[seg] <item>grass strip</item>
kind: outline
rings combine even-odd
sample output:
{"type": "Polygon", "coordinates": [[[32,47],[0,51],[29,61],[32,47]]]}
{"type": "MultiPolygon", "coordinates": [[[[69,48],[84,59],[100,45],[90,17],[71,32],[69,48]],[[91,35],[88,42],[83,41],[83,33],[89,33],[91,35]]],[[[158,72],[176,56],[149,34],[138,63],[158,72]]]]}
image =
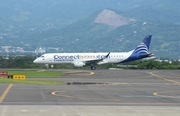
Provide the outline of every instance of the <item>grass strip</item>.
{"type": "Polygon", "coordinates": [[[50,78],[57,77],[65,75],[61,72],[56,71],[40,70],[2,70],[4,71],[0,71],[1,72],[8,72],[8,75],[25,75],[27,79],[25,80],[8,79],[4,76],[4,78],[0,78],[0,83],[5,83],[20,84],[39,84],[54,85],[61,85],[66,83],[58,81],[44,80],[35,80],[35,78],[37,78],[42,77],[40,78],[47,77],[52,77],[50,78]],[[32,78],[33,76],[34,80],[28,80],[28,78],[32,78]]]}
{"type": "Polygon", "coordinates": [[[8,70],[6,71],[0,71],[1,72],[8,72],[8,75],[26,75],[26,77],[55,77],[61,76],[65,75],[61,72],[54,71],[40,70],[36,71],[38,70],[8,70]]]}
{"type": "Polygon", "coordinates": [[[58,81],[53,81],[39,80],[19,80],[11,79],[1,78],[0,81],[0,83],[4,83],[19,84],[35,84],[50,85],[62,85],[66,83],[58,81]]]}

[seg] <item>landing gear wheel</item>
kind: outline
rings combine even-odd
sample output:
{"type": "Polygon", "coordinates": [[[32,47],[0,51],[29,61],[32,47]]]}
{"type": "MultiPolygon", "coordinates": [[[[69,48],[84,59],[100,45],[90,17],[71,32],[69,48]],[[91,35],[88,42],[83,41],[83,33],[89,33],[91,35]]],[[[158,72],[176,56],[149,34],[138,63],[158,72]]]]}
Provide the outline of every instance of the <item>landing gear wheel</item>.
{"type": "Polygon", "coordinates": [[[49,64],[45,64],[46,70],[50,69],[49,68],[49,64]]]}
{"type": "Polygon", "coordinates": [[[97,68],[95,66],[91,66],[91,70],[95,70],[97,68]]]}

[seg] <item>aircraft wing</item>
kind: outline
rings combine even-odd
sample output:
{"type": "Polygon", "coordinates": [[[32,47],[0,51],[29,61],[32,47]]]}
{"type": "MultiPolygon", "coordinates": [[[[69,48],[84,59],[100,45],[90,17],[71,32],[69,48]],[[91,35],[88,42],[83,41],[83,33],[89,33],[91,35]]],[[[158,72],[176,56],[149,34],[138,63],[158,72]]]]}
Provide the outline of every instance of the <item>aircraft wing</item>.
{"type": "Polygon", "coordinates": [[[100,62],[109,57],[110,53],[110,51],[107,55],[100,59],[88,60],[84,61],[87,65],[90,64],[96,64],[100,62]]]}

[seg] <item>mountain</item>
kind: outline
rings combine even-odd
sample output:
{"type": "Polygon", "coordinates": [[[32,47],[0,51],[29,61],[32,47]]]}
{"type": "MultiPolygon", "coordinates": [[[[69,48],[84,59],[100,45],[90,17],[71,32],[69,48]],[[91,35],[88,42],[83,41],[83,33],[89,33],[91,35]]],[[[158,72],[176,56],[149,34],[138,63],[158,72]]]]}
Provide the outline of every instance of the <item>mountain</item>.
{"type": "Polygon", "coordinates": [[[153,36],[151,47],[151,52],[155,53],[159,57],[175,58],[179,58],[178,52],[173,52],[180,48],[180,42],[178,38],[178,34],[180,30],[180,25],[175,24],[155,23],[150,22],[146,22],[124,15],[126,13],[120,13],[112,10],[107,9],[98,11],[86,18],[69,25],[66,27],[59,30],[53,30],[45,32],[39,33],[30,37],[29,38],[31,44],[34,40],[33,38],[38,36],[40,37],[34,41],[39,45],[48,46],[59,47],[61,51],[59,52],[80,52],[107,51],[105,52],[112,51],[128,51],[136,47],[143,38],[148,34],[152,34],[153,36]]]}
{"type": "Polygon", "coordinates": [[[38,47],[53,48],[57,48],[55,52],[82,52],[105,51],[127,51],[132,49],[143,39],[145,35],[149,34],[153,35],[151,50],[154,53],[159,57],[166,57],[175,59],[180,58],[179,53],[174,51],[179,50],[180,43],[178,33],[180,29],[180,8],[179,9],[180,2],[177,0],[166,1],[162,0],[122,0],[98,0],[94,1],[72,0],[67,1],[63,0],[59,1],[55,0],[30,0],[32,1],[24,0],[2,0],[0,6],[0,39],[1,41],[0,46],[12,46],[21,47],[25,50],[34,50],[38,47]]]}

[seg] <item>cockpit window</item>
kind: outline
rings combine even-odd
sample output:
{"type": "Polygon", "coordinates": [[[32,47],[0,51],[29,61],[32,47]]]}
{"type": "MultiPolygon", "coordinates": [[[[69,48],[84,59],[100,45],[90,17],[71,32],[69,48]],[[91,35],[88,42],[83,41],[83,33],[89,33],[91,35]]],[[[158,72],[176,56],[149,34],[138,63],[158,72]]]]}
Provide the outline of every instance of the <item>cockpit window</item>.
{"type": "Polygon", "coordinates": [[[41,58],[44,58],[44,56],[41,56],[41,58]]]}

